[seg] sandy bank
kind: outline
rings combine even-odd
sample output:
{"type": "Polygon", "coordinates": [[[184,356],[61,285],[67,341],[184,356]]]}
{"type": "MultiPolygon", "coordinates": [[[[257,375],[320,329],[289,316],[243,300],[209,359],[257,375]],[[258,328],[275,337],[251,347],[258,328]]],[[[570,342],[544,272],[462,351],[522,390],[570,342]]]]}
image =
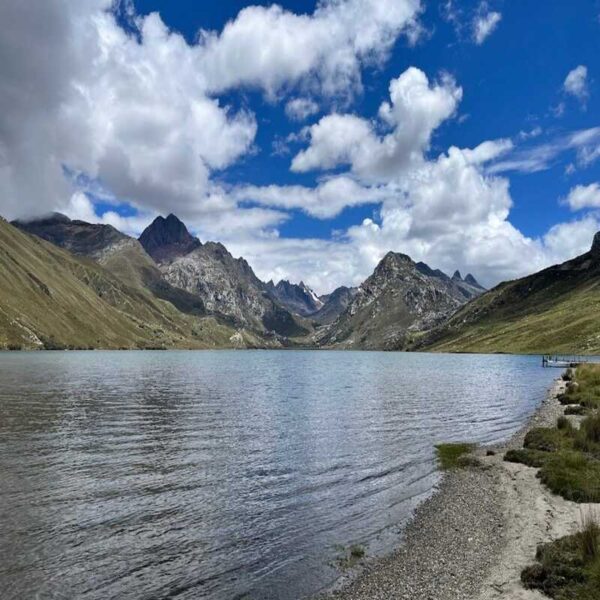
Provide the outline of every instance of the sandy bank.
{"type": "Polygon", "coordinates": [[[436,494],[420,506],[407,529],[404,545],[390,556],[370,562],[363,573],[341,590],[330,594],[332,598],[347,600],[405,599],[410,600],[491,600],[495,599],[538,600],[546,597],[537,592],[525,590],[520,583],[521,570],[534,561],[537,545],[574,532],[578,529],[582,505],[567,501],[549,492],[536,477],[537,469],[502,461],[506,449],[522,447],[524,435],[531,427],[552,426],[563,410],[556,397],[564,388],[564,383],[558,380],[526,426],[492,456],[479,452],[483,468],[462,470],[446,474],[436,494]]]}

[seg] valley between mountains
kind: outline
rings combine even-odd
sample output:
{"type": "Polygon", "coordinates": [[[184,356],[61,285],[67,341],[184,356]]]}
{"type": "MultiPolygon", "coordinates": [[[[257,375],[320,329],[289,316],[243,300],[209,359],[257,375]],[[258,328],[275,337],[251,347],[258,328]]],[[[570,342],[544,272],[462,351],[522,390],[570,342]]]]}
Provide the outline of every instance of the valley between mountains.
{"type": "Polygon", "coordinates": [[[56,213],[39,219],[9,223],[0,219],[0,349],[76,349],[262,348],[307,347],[350,349],[500,352],[596,352],[600,350],[600,326],[597,317],[600,300],[600,235],[596,236],[590,252],[535,274],[485,290],[470,273],[464,279],[458,271],[451,276],[399,253],[389,252],[358,288],[340,287],[321,297],[303,283],[261,281],[243,258],[235,258],[220,242],[203,242],[190,234],[184,223],[174,215],[156,218],[136,240],[110,226],[73,220],[56,213]]]}

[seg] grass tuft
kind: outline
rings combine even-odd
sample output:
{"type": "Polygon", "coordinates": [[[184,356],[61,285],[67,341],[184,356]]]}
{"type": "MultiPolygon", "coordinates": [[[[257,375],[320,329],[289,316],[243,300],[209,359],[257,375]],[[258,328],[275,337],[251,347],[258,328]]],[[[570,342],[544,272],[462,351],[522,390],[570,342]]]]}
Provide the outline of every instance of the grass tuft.
{"type": "Polygon", "coordinates": [[[466,455],[472,452],[476,449],[476,445],[468,443],[443,443],[435,446],[438,460],[441,470],[450,470],[469,466],[473,466],[467,459],[466,455]]]}
{"type": "Polygon", "coordinates": [[[595,514],[590,510],[582,514],[582,528],[580,536],[582,553],[585,559],[590,560],[600,559],[600,524],[595,514]]]}
{"type": "Polygon", "coordinates": [[[600,528],[594,517],[587,517],[584,521],[580,532],[573,535],[564,537],[550,543],[539,545],[536,556],[538,563],[528,567],[522,571],[521,579],[525,588],[539,590],[552,598],[559,600],[599,600],[600,578],[600,555],[599,551],[600,537],[600,528]]]}

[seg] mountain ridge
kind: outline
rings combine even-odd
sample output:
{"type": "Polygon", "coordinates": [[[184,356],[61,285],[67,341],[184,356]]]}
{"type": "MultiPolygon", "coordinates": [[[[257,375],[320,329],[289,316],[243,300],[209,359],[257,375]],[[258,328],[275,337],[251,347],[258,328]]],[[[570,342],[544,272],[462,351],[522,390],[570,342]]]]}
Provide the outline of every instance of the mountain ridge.
{"type": "Polygon", "coordinates": [[[423,262],[415,263],[408,255],[389,251],[377,265],[372,275],[363,282],[354,297],[340,316],[323,331],[317,334],[316,341],[320,346],[368,349],[403,349],[409,344],[416,333],[432,327],[451,314],[469,299],[477,294],[454,281],[441,271],[432,269],[423,262]]]}
{"type": "Polygon", "coordinates": [[[600,328],[598,324],[598,310],[600,306],[600,231],[594,237],[590,250],[584,254],[516,280],[501,283],[463,307],[442,324],[415,341],[413,349],[456,352],[577,353],[600,353],[600,328]]]}

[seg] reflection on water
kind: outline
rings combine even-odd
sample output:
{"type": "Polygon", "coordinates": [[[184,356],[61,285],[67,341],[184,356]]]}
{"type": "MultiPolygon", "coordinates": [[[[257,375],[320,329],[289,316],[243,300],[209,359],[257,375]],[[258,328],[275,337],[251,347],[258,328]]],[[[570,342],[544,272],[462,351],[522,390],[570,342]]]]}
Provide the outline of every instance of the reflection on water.
{"type": "Polygon", "coordinates": [[[4,598],[182,598],[299,598],[329,585],[338,574],[332,564],[339,551],[336,546],[363,543],[370,555],[388,551],[415,505],[429,493],[437,480],[433,443],[452,440],[499,441],[513,433],[532,412],[557,372],[541,369],[536,358],[527,357],[342,352],[147,352],[1,353],[0,360],[0,585],[4,598]]]}

